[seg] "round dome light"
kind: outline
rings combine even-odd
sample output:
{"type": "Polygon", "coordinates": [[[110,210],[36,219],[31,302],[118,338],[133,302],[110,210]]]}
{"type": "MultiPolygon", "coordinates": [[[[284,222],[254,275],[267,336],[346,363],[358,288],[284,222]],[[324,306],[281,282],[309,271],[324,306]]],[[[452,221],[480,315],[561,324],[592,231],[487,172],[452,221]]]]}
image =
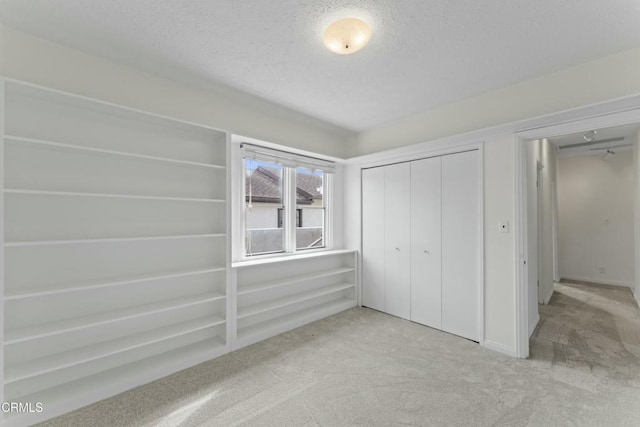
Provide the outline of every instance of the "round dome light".
{"type": "Polygon", "coordinates": [[[371,30],[367,23],[357,18],[347,18],[336,21],[327,27],[324,33],[324,44],[326,48],[335,53],[340,54],[349,54],[354,53],[362,49],[369,41],[371,37],[371,30]]]}

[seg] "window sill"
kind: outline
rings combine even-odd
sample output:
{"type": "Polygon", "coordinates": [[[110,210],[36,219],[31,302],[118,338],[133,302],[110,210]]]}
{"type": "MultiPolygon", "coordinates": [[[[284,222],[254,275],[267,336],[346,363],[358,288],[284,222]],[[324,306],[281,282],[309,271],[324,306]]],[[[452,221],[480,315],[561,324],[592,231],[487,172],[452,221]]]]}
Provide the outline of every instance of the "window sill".
{"type": "Polygon", "coordinates": [[[336,255],[356,252],[356,250],[346,249],[319,249],[312,252],[298,253],[292,255],[290,254],[280,254],[263,258],[245,260],[231,263],[231,268],[242,268],[256,265],[260,265],[305,259],[326,256],[336,255]]]}

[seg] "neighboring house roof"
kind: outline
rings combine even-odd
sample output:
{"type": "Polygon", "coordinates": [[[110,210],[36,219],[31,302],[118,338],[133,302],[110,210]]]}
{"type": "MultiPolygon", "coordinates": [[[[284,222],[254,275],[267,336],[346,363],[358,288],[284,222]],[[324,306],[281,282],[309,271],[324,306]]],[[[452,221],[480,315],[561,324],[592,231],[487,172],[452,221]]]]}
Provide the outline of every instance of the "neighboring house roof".
{"type": "MultiPolygon", "coordinates": [[[[280,186],[279,180],[280,171],[277,169],[260,166],[254,170],[246,170],[245,193],[248,201],[250,193],[253,202],[262,202],[277,203],[281,201],[280,186]]],[[[322,199],[322,193],[319,191],[322,186],[322,177],[314,174],[298,174],[296,181],[297,186],[296,191],[298,204],[311,204],[315,200],[322,199]]]]}
{"type": "Polygon", "coordinates": [[[301,174],[299,173],[296,178],[297,190],[305,193],[313,199],[322,199],[322,194],[320,190],[322,186],[322,177],[314,174],[301,174]]]}

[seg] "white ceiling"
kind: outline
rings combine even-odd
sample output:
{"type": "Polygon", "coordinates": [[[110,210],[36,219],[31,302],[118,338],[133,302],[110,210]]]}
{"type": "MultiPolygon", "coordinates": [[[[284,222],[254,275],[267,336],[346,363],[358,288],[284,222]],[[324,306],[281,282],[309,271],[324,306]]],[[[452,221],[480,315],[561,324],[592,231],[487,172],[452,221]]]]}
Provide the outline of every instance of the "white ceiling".
{"type": "Polygon", "coordinates": [[[600,129],[593,129],[596,131],[595,140],[590,143],[584,139],[584,135],[589,131],[575,133],[549,138],[548,139],[558,150],[560,157],[568,157],[588,155],[603,155],[608,149],[616,152],[632,150],[632,145],[637,133],[640,129],[640,123],[635,123],[600,129]],[[577,144],[581,146],[569,147],[577,144]]]}
{"type": "Polygon", "coordinates": [[[0,19],[8,26],[176,79],[206,81],[231,87],[299,111],[350,130],[358,131],[389,121],[640,45],[640,0],[374,0],[272,0],[268,1],[240,0],[1,0],[0,19]],[[335,19],[349,16],[360,17],[371,24],[373,36],[369,46],[350,56],[335,55],[324,49],[321,38],[323,29],[335,19]]]}

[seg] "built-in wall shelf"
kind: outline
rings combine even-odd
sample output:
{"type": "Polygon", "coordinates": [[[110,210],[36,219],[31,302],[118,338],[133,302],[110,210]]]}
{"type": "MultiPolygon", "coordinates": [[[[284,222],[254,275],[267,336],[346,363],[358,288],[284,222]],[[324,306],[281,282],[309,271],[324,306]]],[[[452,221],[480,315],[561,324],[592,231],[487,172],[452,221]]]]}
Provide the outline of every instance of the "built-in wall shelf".
{"type": "Polygon", "coordinates": [[[128,157],[158,162],[170,163],[189,166],[209,168],[223,170],[227,168],[223,165],[219,165],[197,162],[154,156],[104,149],[64,143],[28,138],[5,134],[5,141],[11,143],[15,143],[32,144],[52,147],[64,150],[72,150],[81,151],[119,157],[128,157]]]}
{"type": "Polygon", "coordinates": [[[0,424],[11,426],[33,425],[237,349],[355,306],[359,292],[357,252],[350,250],[308,250],[292,256],[263,257],[230,263],[229,179],[228,156],[230,139],[227,132],[6,78],[1,80],[4,109],[0,127],[0,308],[0,361],[0,401],[43,402],[43,413],[0,414],[0,424]]]}
{"type": "Polygon", "coordinates": [[[237,319],[241,319],[279,309],[323,296],[328,295],[350,289],[355,288],[355,284],[351,283],[339,284],[327,286],[324,286],[320,288],[298,293],[289,296],[247,306],[238,309],[237,319]]]}
{"type": "Polygon", "coordinates": [[[26,246],[60,245],[90,244],[91,243],[109,243],[135,241],[151,241],[181,239],[207,238],[212,237],[225,237],[225,233],[212,233],[210,234],[175,235],[165,236],[148,236],[136,237],[114,238],[81,239],[67,240],[26,241],[10,242],[5,242],[5,246],[9,247],[26,246]]]}
{"type": "Polygon", "coordinates": [[[149,200],[159,200],[166,201],[187,202],[212,203],[225,203],[224,199],[189,198],[172,197],[150,196],[133,195],[123,194],[93,193],[66,192],[58,191],[28,190],[20,189],[5,189],[5,194],[17,194],[39,196],[37,195],[50,196],[75,197],[94,197],[113,198],[126,199],[149,200]]]}
{"type": "Polygon", "coordinates": [[[237,339],[238,347],[242,347],[250,344],[293,329],[351,308],[355,306],[354,302],[352,298],[342,298],[316,305],[310,309],[303,309],[256,324],[243,328],[238,331],[237,339]]]}
{"type": "Polygon", "coordinates": [[[242,261],[232,262],[232,268],[239,268],[269,264],[276,264],[287,263],[285,265],[291,263],[295,263],[298,261],[317,258],[332,257],[344,254],[353,254],[354,250],[344,249],[331,250],[324,249],[320,250],[310,250],[291,255],[288,254],[284,255],[265,256],[252,259],[247,259],[242,261]]]}
{"type": "Polygon", "coordinates": [[[339,250],[303,254],[296,256],[255,260],[232,264],[236,271],[237,282],[236,311],[236,337],[233,347],[238,348],[303,325],[310,322],[352,307],[357,304],[357,253],[353,251],[339,250]]]}
{"type": "Polygon", "coordinates": [[[332,276],[336,276],[348,273],[353,273],[355,268],[347,267],[342,268],[337,268],[319,272],[315,274],[305,274],[272,281],[268,281],[251,285],[243,286],[241,290],[237,291],[239,296],[249,294],[255,292],[260,292],[288,285],[332,276]]]}
{"type": "Polygon", "coordinates": [[[51,413],[63,414],[68,411],[70,401],[74,402],[74,406],[81,407],[118,393],[131,387],[131,378],[138,378],[143,384],[163,377],[169,373],[178,371],[219,356],[228,351],[225,341],[220,338],[212,338],[154,355],[146,358],[74,380],[64,384],[19,397],[22,401],[37,402],[47,402],[46,412],[32,414],[28,417],[14,417],[19,419],[14,420],[10,418],[6,419],[7,425],[28,425],[48,419],[51,413]]]}
{"type": "Polygon", "coordinates": [[[113,287],[164,279],[168,279],[226,271],[226,267],[213,267],[203,269],[178,271],[167,274],[147,274],[123,279],[103,280],[99,280],[76,284],[62,284],[51,286],[47,286],[32,288],[28,288],[21,291],[5,291],[5,301],[17,300],[20,299],[45,297],[58,294],[86,291],[100,288],[113,287]]]}
{"type": "Polygon", "coordinates": [[[0,160],[3,168],[0,178],[1,242],[2,340],[3,362],[0,401],[43,402],[43,414],[3,414],[6,425],[29,425],[161,377],[229,351],[228,238],[228,134],[215,129],[9,79],[2,79],[4,112],[0,124],[0,160]]]}
{"type": "Polygon", "coordinates": [[[50,357],[45,357],[14,365],[9,365],[5,371],[4,383],[9,384],[62,369],[71,367],[135,349],[205,329],[225,324],[225,319],[212,317],[189,321],[167,327],[136,334],[90,346],[83,347],[69,351],[60,353],[50,357]]]}
{"type": "Polygon", "coordinates": [[[94,328],[106,324],[120,322],[154,314],[155,314],[220,300],[226,296],[213,294],[184,298],[178,300],[133,307],[115,311],[111,311],[83,317],[70,319],[52,323],[50,322],[38,325],[6,330],[4,344],[9,345],[56,335],[73,332],[81,329],[94,328]]]}

